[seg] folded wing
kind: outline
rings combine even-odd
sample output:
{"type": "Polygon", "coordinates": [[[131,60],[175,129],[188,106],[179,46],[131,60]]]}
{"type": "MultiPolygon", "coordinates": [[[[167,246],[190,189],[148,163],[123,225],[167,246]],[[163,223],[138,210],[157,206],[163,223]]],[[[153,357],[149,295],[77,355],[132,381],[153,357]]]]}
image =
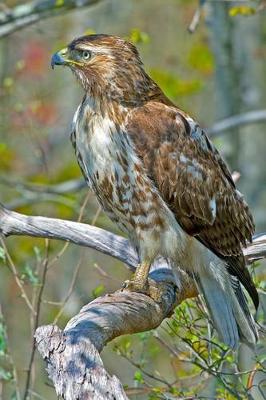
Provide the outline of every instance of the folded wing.
{"type": "Polygon", "coordinates": [[[230,273],[238,277],[249,293],[256,307],[258,306],[258,297],[256,289],[246,268],[241,246],[246,246],[247,241],[251,241],[254,230],[254,225],[252,217],[247,205],[242,196],[236,189],[228,169],[218,152],[202,129],[190,118],[173,106],[151,101],[129,115],[127,129],[138,155],[142,160],[148,174],[153,181],[163,198],[173,212],[178,222],[187,233],[194,236],[219,257],[226,261],[230,273]]]}

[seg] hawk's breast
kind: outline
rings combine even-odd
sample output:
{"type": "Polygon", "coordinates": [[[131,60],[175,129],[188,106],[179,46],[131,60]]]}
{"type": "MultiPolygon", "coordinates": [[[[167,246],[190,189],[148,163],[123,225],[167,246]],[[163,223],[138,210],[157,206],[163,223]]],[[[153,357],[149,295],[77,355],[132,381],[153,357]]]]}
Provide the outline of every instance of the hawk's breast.
{"type": "Polygon", "coordinates": [[[137,156],[133,146],[128,135],[122,128],[107,117],[92,112],[90,108],[81,108],[77,112],[76,120],[74,118],[75,132],[72,138],[81,169],[84,175],[89,182],[99,201],[103,208],[114,222],[118,224],[120,228],[131,236],[140,238],[146,230],[153,230],[158,235],[159,231],[164,229],[164,219],[160,212],[162,205],[162,201],[156,189],[147,176],[142,163],[137,156]]]}

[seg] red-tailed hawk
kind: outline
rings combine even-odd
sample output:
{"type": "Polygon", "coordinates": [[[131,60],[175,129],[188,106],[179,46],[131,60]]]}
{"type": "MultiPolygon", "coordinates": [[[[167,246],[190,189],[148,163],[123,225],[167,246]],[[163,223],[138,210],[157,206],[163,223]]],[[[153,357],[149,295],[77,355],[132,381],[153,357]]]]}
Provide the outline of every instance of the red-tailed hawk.
{"type": "Polygon", "coordinates": [[[64,49],[53,55],[52,65],[66,65],[73,71],[84,89],[85,95],[75,114],[73,125],[72,140],[81,170],[105,211],[129,237],[138,250],[141,262],[137,269],[133,282],[133,290],[145,290],[150,266],[158,255],[165,257],[174,265],[179,266],[193,276],[200,291],[204,296],[216,328],[222,340],[234,349],[240,338],[253,344],[257,339],[256,325],[250,313],[241,284],[246,288],[254,303],[258,308],[258,294],[246,267],[241,247],[251,240],[254,229],[253,219],[242,196],[236,189],[227,166],[205,133],[193,119],[174,105],[145,71],[135,46],[118,37],[106,35],[88,35],[74,40],[64,49]]]}

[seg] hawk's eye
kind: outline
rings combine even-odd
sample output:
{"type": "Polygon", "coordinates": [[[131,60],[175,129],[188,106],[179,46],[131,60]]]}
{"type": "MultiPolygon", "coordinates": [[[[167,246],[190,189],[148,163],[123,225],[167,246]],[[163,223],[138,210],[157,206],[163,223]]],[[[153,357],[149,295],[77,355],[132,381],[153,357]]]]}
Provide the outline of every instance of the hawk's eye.
{"type": "Polygon", "coordinates": [[[87,50],[84,50],[82,53],[82,58],[86,60],[90,59],[91,57],[91,52],[87,50]]]}

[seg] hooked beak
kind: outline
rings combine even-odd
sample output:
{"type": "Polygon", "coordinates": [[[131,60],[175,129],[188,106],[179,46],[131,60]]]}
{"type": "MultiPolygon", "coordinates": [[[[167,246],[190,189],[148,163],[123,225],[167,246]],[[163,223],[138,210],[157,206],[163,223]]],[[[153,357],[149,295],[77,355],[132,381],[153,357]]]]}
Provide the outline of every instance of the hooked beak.
{"type": "Polygon", "coordinates": [[[67,65],[69,62],[66,57],[67,55],[67,49],[62,49],[54,54],[51,59],[51,66],[53,70],[54,68],[54,66],[57,65],[67,65]]]}

